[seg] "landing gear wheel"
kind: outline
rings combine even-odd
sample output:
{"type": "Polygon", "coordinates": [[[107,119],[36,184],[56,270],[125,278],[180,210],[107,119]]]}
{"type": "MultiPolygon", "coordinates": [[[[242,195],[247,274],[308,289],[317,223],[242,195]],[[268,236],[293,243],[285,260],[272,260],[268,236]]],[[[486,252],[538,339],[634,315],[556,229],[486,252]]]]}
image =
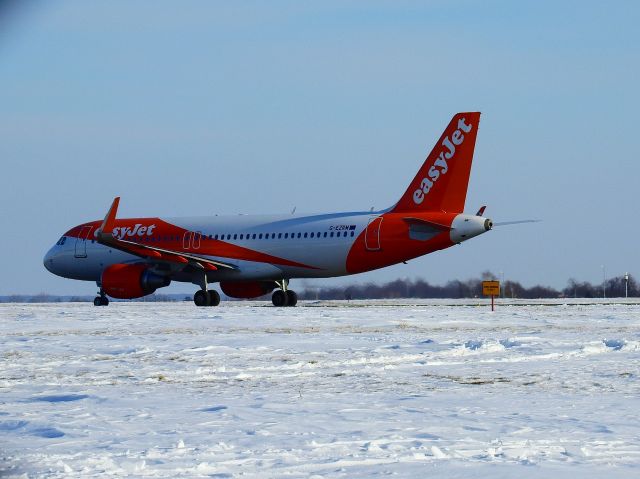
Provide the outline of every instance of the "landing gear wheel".
{"type": "Polygon", "coordinates": [[[209,306],[218,306],[220,302],[220,297],[219,293],[215,290],[210,290],[206,293],[208,294],[209,302],[209,306]]]}
{"type": "Polygon", "coordinates": [[[293,307],[296,306],[297,302],[297,294],[292,290],[288,290],[286,291],[287,301],[287,306],[293,307]]]}
{"type": "Polygon", "coordinates": [[[203,290],[198,290],[194,295],[194,301],[195,305],[200,307],[203,306],[208,306],[210,303],[210,298],[208,292],[203,290]]]}
{"type": "Polygon", "coordinates": [[[94,298],[94,306],[108,306],[109,302],[108,298],[105,296],[98,296],[94,298]]]}
{"type": "Polygon", "coordinates": [[[287,306],[288,302],[288,298],[286,293],[281,290],[277,290],[273,293],[272,298],[272,302],[274,306],[278,307],[282,307],[287,306]]]}

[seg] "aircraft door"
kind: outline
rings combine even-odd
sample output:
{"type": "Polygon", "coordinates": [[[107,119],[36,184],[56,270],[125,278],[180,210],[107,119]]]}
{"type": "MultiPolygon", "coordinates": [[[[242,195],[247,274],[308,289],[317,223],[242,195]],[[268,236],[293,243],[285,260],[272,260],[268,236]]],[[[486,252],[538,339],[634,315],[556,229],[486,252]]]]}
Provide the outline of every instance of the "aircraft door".
{"type": "Polygon", "coordinates": [[[192,243],[193,236],[193,232],[189,231],[186,231],[183,236],[183,249],[187,251],[190,247],[192,243]]]}
{"type": "Polygon", "coordinates": [[[80,231],[79,235],[76,239],[74,258],[87,258],[87,242],[91,231],[93,227],[89,226],[83,226],[80,231]]]}
{"type": "Polygon", "coordinates": [[[381,249],[380,239],[381,229],[381,225],[383,218],[382,216],[379,216],[370,218],[365,232],[365,244],[366,250],[371,251],[377,251],[381,249]]]}

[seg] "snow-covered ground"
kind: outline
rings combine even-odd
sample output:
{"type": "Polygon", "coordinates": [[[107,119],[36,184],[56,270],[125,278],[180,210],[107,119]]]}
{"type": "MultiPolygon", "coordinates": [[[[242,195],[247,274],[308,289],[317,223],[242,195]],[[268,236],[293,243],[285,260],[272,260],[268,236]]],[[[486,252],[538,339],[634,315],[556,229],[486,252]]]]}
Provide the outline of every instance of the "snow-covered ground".
{"type": "Polygon", "coordinates": [[[0,305],[0,477],[363,477],[393,475],[401,477],[640,477],[640,306],[631,304],[500,305],[496,311],[452,301],[388,301],[384,302],[303,303],[297,308],[276,309],[264,303],[225,303],[219,308],[196,308],[190,303],[115,303],[104,309],[88,304],[0,305]]]}

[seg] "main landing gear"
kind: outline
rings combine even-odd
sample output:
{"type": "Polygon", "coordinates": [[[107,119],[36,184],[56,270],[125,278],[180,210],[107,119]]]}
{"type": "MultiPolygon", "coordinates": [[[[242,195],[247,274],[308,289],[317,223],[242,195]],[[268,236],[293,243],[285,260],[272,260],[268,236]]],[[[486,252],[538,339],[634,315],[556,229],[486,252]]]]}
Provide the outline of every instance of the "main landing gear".
{"type": "Polygon", "coordinates": [[[198,290],[194,295],[194,302],[196,306],[218,306],[220,302],[220,296],[218,292],[214,290],[198,290]]]}
{"type": "Polygon", "coordinates": [[[193,298],[195,305],[199,307],[212,306],[218,306],[220,302],[220,296],[217,291],[208,289],[208,282],[206,272],[203,271],[201,275],[194,280],[193,283],[198,285],[202,288],[195,293],[193,298]]]}
{"type": "Polygon", "coordinates": [[[292,307],[297,304],[297,294],[292,290],[288,290],[288,280],[284,279],[286,280],[278,281],[276,283],[281,289],[274,291],[272,298],[272,302],[274,306],[279,307],[285,307],[289,306],[292,307]]]}
{"type": "Polygon", "coordinates": [[[98,293],[99,295],[94,298],[94,306],[108,306],[109,304],[109,300],[104,292],[101,287],[98,293]]]}

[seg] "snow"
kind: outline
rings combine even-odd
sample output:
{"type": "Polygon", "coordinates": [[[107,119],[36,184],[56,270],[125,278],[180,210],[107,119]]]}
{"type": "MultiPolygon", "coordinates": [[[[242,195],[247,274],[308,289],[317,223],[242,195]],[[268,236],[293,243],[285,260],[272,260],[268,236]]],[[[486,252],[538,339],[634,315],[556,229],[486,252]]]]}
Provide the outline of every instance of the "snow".
{"type": "Polygon", "coordinates": [[[276,309],[261,302],[227,302],[216,308],[197,308],[190,303],[113,303],[105,309],[88,304],[2,304],[0,313],[0,477],[364,477],[394,475],[398,477],[557,477],[564,474],[580,477],[635,477],[640,475],[640,305],[634,304],[582,304],[578,301],[505,302],[493,314],[485,301],[401,301],[301,302],[298,308],[276,309]]]}

